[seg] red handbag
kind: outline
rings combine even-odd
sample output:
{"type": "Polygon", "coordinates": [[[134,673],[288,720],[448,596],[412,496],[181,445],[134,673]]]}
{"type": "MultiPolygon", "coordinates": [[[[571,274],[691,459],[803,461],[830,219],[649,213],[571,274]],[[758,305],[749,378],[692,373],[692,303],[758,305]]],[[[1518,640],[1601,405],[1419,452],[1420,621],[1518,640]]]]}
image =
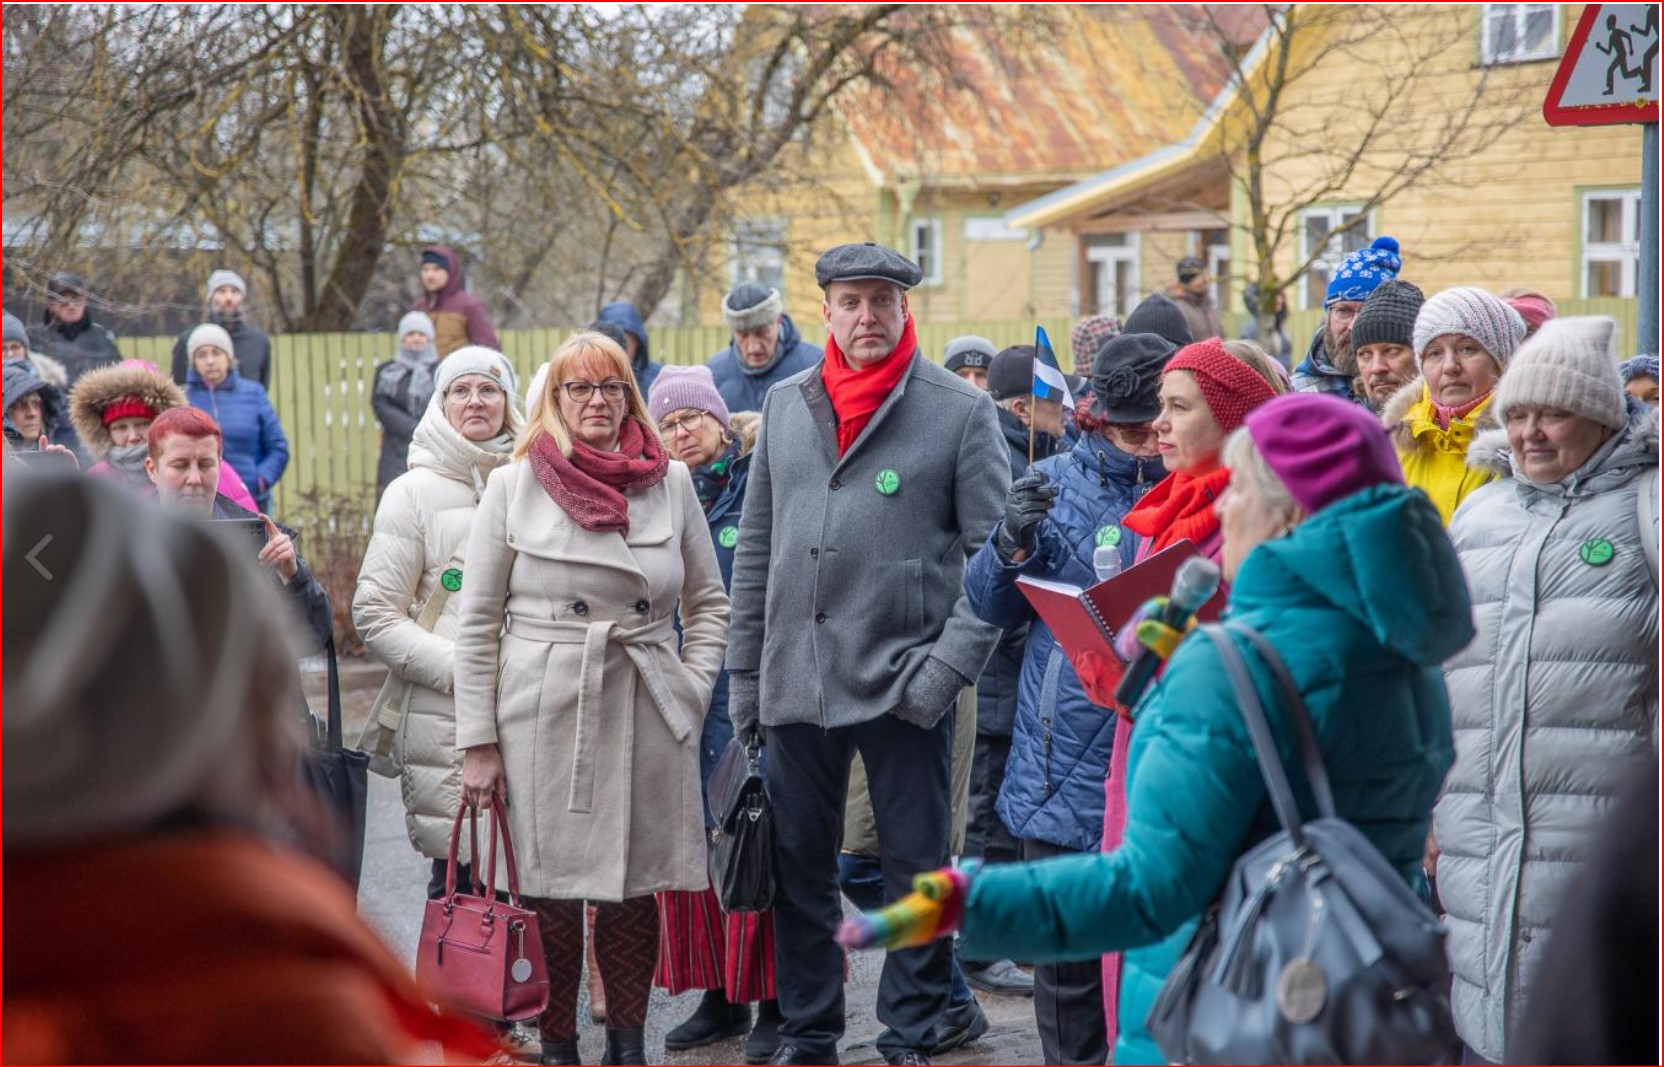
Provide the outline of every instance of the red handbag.
{"type": "Polygon", "coordinates": [[[493,799],[489,821],[489,855],[486,861],[487,885],[480,885],[476,813],[465,805],[459,806],[450,843],[445,896],[426,904],[415,969],[416,979],[434,996],[451,1008],[500,1022],[531,1019],[545,1011],[549,997],[549,981],[536,913],[520,907],[515,856],[502,801],[493,799]],[[469,814],[473,862],[472,893],[457,891],[458,850],[464,810],[469,814]],[[508,880],[507,902],[498,899],[495,887],[497,839],[501,834],[508,880]]]}

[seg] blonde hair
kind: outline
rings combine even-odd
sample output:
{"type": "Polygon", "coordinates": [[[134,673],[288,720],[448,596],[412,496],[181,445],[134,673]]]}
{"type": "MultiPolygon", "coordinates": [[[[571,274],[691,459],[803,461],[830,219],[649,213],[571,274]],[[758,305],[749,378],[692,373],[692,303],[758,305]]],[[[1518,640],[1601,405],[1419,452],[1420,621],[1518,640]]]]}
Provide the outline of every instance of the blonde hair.
{"type": "Polygon", "coordinates": [[[561,415],[558,394],[568,373],[584,366],[612,374],[627,385],[626,418],[635,418],[647,432],[657,433],[656,424],[651,420],[628,358],[621,347],[603,334],[591,331],[581,331],[573,334],[556,350],[534,381],[533,395],[528,397],[528,414],[525,428],[517,439],[513,452],[514,460],[524,459],[539,433],[546,433],[553,439],[563,455],[570,457],[573,445],[572,434],[561,415]]]}
{"type": "Polygon", "coordinates": [[[1281,365],[1262,348],[1254,342],[1246,340],[1225,340],[1222,345],[1226,352],[1246,365],[1267,382],[1276,395],[1284,395],[1292,391],[1291,381],[1281,365]]]}

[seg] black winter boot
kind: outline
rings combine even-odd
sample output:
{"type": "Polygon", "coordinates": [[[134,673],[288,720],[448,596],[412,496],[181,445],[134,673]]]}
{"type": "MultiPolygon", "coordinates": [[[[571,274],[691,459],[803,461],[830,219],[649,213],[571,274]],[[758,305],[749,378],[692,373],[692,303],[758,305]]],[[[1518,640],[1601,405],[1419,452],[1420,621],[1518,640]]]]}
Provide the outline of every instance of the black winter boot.
{"type": "Polygon", "coordinates": [[[576,1039],[561,1041],[542,1041],[539,1065],[581,1065],[578,1048],[578,1043],[576,1039]]]}
{"type": "Polygon", "coordinates": [[[705,991],[697,1009],[689,1018],[666,1034],[665,1043],[666,1050],[679,1051],[703,1047],[724,1039],[745,1035],[750,1027],[751,1014],[748,1006],[731,1004],[721,989],[705,991]]]}
{"type": "Polygon", "coordinates": [[[605,1065],[646,1065],[647,1061],[644,1045],[644,1032],[643,1028],[625,1029],[616,1029],[609,1027],[606,1030],[606,1042],[601,1063],[605,1065]]]}
{"type": "Polygon", "coordinates": [[[754,1065],[769,1063],[779,1045],[779,1028],[783,1020],[777,1000],[767,1000],[759,1003],[756,1023],[752,1029],[745,1046],[745,1063],[754,1065]]]}

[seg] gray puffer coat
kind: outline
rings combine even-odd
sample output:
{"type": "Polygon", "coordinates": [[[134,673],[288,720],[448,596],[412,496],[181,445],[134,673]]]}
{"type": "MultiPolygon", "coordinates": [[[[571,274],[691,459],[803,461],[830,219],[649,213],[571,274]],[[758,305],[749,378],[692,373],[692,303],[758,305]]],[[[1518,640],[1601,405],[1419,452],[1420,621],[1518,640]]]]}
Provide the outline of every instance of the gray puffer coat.
{"type": "Polygon", "coordinates": [[[1569,887],[1590,858],[1589,847],[1630,771],[1658,758],[1654,746],[1659,699],[1660,593],[1641,538],[1659,539],[1656,496],[1647,496],[1648,518],[1639,517],[1638,494],[1658,475],[1659,443],[1657,413],[1631,400],[1629,426],[1600,449],[1583,468],[1555,485],[1536,485],[1512,469],[1504,431],[1475,438],[1469,462],[1499,465],[1502,478],[1474,492],[1457,512],[1450,530],[1470,587],[1477,632],[1475,641],[1445,664],[1457,755],[1435,811],[1439,893],[1447,911],[1457,1029],[1465,1043],[1486,1060],[1504,1063],[1515,1054],[1507,1039],[1520,1023],[1531,981],[1569,887]]]}

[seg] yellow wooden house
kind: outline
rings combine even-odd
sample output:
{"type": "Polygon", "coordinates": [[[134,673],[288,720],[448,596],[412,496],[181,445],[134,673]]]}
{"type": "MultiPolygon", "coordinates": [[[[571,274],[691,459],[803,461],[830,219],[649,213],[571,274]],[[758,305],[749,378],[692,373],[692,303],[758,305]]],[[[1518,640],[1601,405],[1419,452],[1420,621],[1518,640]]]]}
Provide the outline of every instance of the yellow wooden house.
{"type": "Polygon", "coordinates": [[[1312,258],[1312,267],[1287,291],[1294,322],[1306,327],[1315,316],[1331,268],[1344,253],[1386,233],[1400,240],[1405,264],[1401,275],[1430,293],[1458,284],[1534,288],[1565,305],[1603,311],[1636,294],[1640,219],[1641,127],[1554,128],[1541,119],[1541,101],[1584,4],[1404,4],[1398,5],[1294,5],[1304,30],[1285,47],[1271,28],[1241,56],[1241,81],[1227,84],[1183,135],[1131,160],[1109,161],[1098,174],[1012,208],[1003,219],[1009,228],[1031,234],[1031,273],[1050,277],[1062,247],[1070,285],[1047,284],[1036,312],[1049,316],[1119,309],[1118,290],[1150,291],[1172,282],[1172,261],[1184,254],[1203,256],[1214,269],[1216,297],[1229,322],[1243,313],[1241,298],[1255,228],[1245,188],[1244,152],[1257,110],[1246,85],[1263,93],[1270,65],[1284,60],[1298,76],[1287,80],[1281,122],[1260,124],[1261,199],[1284,232],[1275,245],[1281,274],[1312,258]],[[1440,157],[1426,146],[1452,139],[1452,123],[1467,123],[1466,149],[1440,157]],[[1419,173],[1385,198],[1378,196],[1408,159],[1419,173]],[[1380,19],[1382,31],[1360,34],[1363,17],[1380,19]]]}
{"type": "MultiPolygon", "coordinates": [[[[1158,150],[1195,124],[1224,85],[1228,69],[1211,36],[1182,14],[1196,5],[1058,5],[1047,12],[1045,30],[1012,37],[964,25],[949,37],[951,86],[909,68],[886,71],[891,88],[848,91],[806,145],[792,146],[773,177],[742,191],[733,202],[744,205],[693,292],[693,322],[720,324],[719,303],[728,286],[747,277],[781,288],[793,317],[816,333],[820,312],[811,268],[821,250],[844,241],[877,240],[902,250],[918,260],[927,278],[910,296],[920,324],[1032,319],[1069,314],[1077,299],[1075,235],[1066,227],[1033,229],[1008,222],[1011,209],[1158,150]]],[[[1228,17],[1244,43],[1253,40],[1257,7],[1228,17]]]]}

